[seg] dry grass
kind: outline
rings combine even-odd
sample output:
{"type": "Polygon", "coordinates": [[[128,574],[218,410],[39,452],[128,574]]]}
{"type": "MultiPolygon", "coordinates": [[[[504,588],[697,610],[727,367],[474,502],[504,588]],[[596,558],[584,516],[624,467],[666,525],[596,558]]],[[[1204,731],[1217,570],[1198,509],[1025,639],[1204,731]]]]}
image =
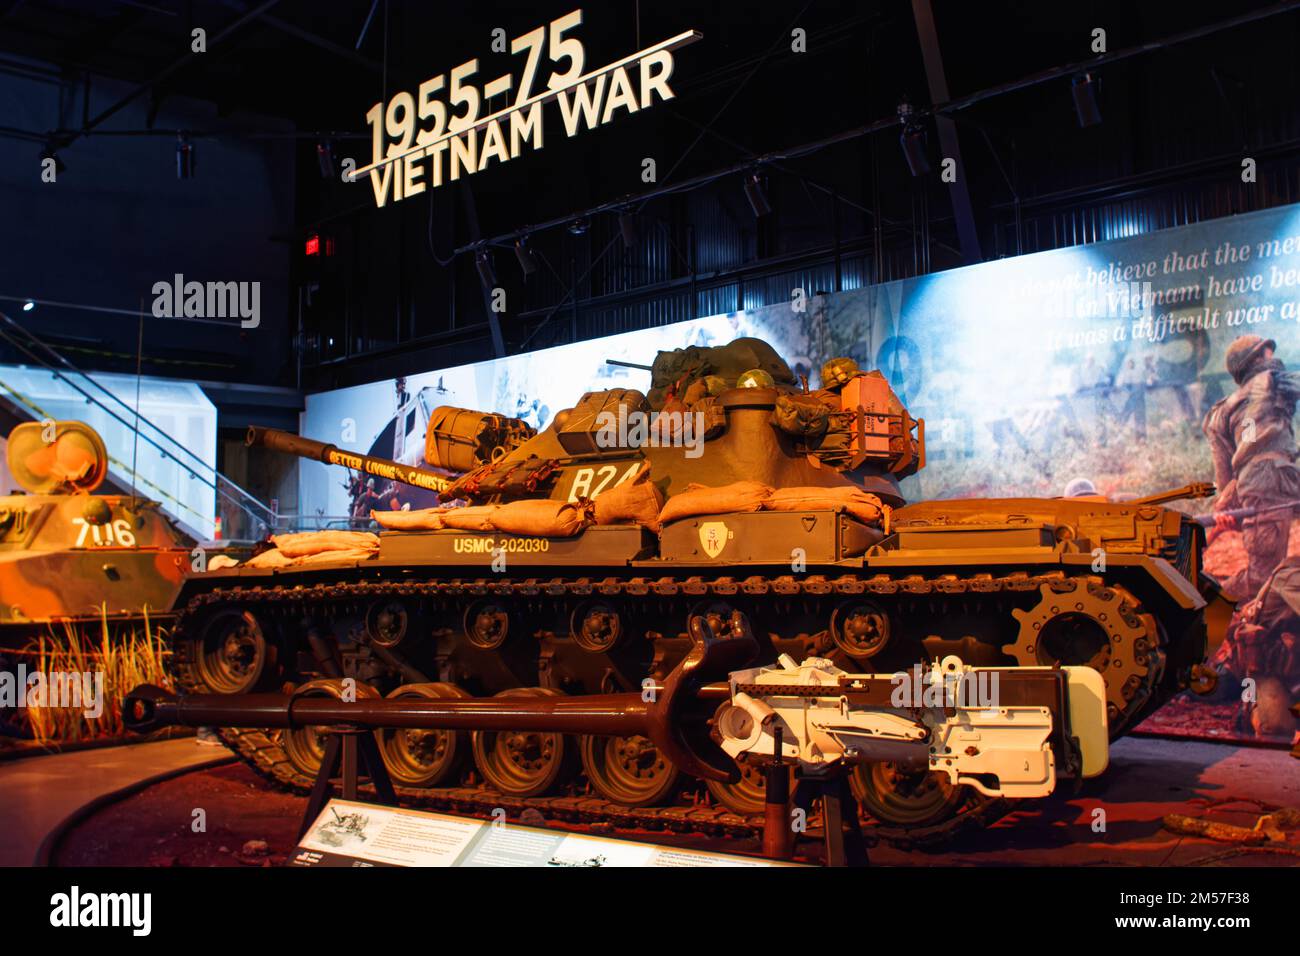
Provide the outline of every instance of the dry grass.
{"type": "Polygon", "coordinates": [[[125,737],[120,706],[124,694],[144,682],[170,687],[164,664],[167,654],[164,629],[151,622],[146,609],[141,621],[111,623],[103,612],[98,625],[63,622],[58,629],[53,625],[26,650],[36,669],[43,673],[103,673],[103,711],[96,717],[87,716],[84,707],[31,707],[23,710],[36,742],[50,746],[95,739],[125,737]]]}

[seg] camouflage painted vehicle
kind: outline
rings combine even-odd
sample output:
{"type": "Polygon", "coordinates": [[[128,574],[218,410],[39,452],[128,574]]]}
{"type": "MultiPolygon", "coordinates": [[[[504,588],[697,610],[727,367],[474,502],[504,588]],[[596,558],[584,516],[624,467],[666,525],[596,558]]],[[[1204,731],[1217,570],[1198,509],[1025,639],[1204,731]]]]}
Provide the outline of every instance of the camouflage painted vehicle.
{"type": "MultiPolygon", "coordinates": [[[[191,577],[182,590],[175,659],[181,684],[197,691],[249,692],[310,683],[311,693],[338,694],[342,676],[355,678],[365,694],[430,696],[571,695],[634,690],[664,677],[689,647],[687,616],[743,610],[766,645],[766,658],[826,656],[848,671],[892,673],[953,654],[972,665],[1092,664],[1105,678],[1111,734],[1119,734],[1189,683],[1206,650],[1205,598],[1198,588],[1203,529],[1155,500],[1113,504],[1100,499],[903,501],[898,481],[924,467],[924,423],[911,418],[883,376],[835,359],[822,371],[826,388],[810,392],[766,343],[746,338],[725,346],[658,354],[648,395],[622,388],[588,393],[541,432],[510,448],[480,443],[475,465],[458,477],[369,458],[286,434],[252,431],[253,442],[421,486],[476,503],[545,498],[581,505],[636,480],[646,466],[671,505],[693,482],[716,489],[744,479],[781,489],[863,489],[887,507],[878,520],[841,506],[690,515],[657,528],[635,523],[594,524],[569,537],[458,530],[384,531],[371,558],[276,568],[237,568],[191,577]],[[667,442],[611,441],[610,424],[653,412],[670,416],[667,442]]],[[[533,808],[554,816],[640,826],[748,832],[761,818],[762,774],[746,771],[735,785],[687,779],[645,739],[546,734],[384,731],[380,749],[404,799],[437,806],[533,808]]],[[[881,764],[859,771],[853,783],[863,806],[889,840],[922,841],[995,818],[1008,806],[913,767],[881,764]]],[[[250,764],[280,784],[306,789],[322,756],[315,733],[226,730],[224,739],[250,764]]],[[[440,435],[430,431],[428,461],[438,463],[440,435]]]]}
{"type": "Polygon", "coordinates": [[[134,496],[93,494],[107,475],[108,456],[98,433],[82,422],[28,422],[16,426],[9,435],[5,454],[10,473],[23,490],[0,497],[0,647],[18,648],[59,622],[92,624],[97,636],[101,620],[112,624],[138,622],[147,610],[151,617],[165,618],[173,606],[184,574],[190,570],[192,542],[161,512],[156,502],[134,496]]]}

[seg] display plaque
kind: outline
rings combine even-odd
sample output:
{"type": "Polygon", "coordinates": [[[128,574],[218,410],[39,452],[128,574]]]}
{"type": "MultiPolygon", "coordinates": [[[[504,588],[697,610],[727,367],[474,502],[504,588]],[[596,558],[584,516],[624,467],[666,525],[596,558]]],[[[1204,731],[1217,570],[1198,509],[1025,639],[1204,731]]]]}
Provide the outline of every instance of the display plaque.
{"type": "Polygon", "coordinates": [[[795,864],[725,853],[662,846],[648,843],[465,818],[450,815],[334,799],[329,802],[290,857],[290,866],[321,867],[654,867],[790,866],[795,864]]]}

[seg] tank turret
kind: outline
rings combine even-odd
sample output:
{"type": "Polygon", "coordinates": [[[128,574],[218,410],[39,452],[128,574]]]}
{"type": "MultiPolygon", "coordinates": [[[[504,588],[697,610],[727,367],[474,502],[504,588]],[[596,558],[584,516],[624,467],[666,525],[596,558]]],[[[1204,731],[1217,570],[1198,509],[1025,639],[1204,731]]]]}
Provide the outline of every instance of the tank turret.
{"type": "Polygon", "coordinates": [[[6,446],[7,469],[21,489],[0,497],[0,644],[11,647],[23,643],[53,621],[135,620],[147,613],[156,617],[170,609],[184,574],[190,570],[193,544],[160,510],[156,502],[137,496],[95,493],[107,477],[109,456],[99,433],[82,421],[47,421],[21,423],[11,431],[6,446]]]}

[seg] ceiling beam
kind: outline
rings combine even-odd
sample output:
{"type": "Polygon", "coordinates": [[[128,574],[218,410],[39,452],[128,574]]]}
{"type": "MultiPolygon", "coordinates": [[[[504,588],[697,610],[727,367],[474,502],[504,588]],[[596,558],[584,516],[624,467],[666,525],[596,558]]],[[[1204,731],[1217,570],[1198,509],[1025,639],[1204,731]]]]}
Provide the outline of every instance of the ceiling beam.
{"type": "MultiPolygon", "coordinates": [[[[116,102],[83,125],[75,134],[61,138],[57,145],[65,147],[97,127],[165,80],[185,67],[195,62],[196,58],[208,54],[191,52],[175,60],[150,79],[138,85],[116,102]]],[[[207,49],[210,49],[228,38],[244,26],[262,17],[281,0],[265,0],[260,5],[246,12],[207,41],[207,49]]]]}
{"type": "MultiPolygon", "coordinates": [[[[947,115],[937,113],[934,118],[940,144],[942,158],[955,160],[955,180],[948,185],[963,258],[968,265],[981,262],[983,258],[964,164],[962,160],[958,133],[955,122],[947,115]]],[[[946,103],[950,98],[942,56],[930,0],[911,0],[932,103],[946,103]]]]}
{"type": "MultiPolygon", "coordinates": [[[[262,18],[263,22],[270,27],[376,73],[382,72],[381,65],[367,58],[356,51],[282,19],[268,14],[262,18]]],[[[248,10],[249,4],[239,0],[222,0],[225,6],[238,11],[248,10]]]]}

